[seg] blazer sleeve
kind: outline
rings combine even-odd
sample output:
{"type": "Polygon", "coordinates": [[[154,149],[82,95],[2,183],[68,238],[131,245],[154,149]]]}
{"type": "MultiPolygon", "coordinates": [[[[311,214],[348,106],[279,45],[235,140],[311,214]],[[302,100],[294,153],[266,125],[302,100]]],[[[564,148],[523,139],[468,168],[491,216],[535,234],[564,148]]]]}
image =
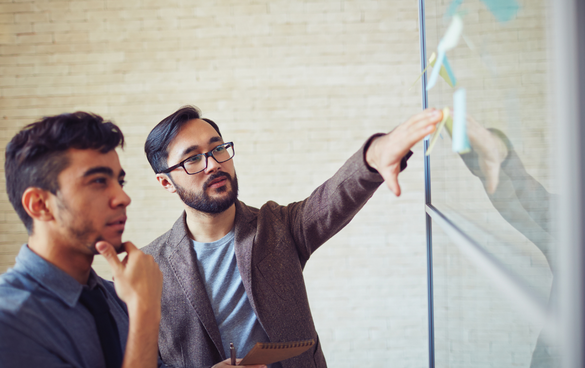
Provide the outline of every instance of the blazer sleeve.
{"type": "MultiPolygon", "coordinates": [[[[284,218],[294,239],[300,259],[303,264],[317,248],[346,226],[371,197],[384,180],[377,171],[368,166],[365,161],[365,154],[372,140],[381,134],[376,134],[369,138],[362,147],[347,160],[344,164],[331,178],[314,190],[310,196],[304,200],[280,207],[280,217],[284,218]]],[[[409,152],[401,161],[401,170],[406,169],[406,162],[413,152],[409,152]]]]}

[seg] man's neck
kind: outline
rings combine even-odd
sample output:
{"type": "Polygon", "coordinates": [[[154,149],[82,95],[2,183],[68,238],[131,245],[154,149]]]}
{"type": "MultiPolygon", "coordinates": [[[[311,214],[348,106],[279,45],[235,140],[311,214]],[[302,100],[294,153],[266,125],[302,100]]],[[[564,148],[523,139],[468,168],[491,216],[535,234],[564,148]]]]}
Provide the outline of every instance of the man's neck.
{"type": "Polygon", "coordinates": [[[198,211],[185,205],[187,215],[186,224],[192,239],[201,242],[212,242],[220,239],[230,232],[234,226],[236,209],[235,208],[235,203],[224,212],[216,214],[210,214],[198,211]]]}
{"type": "Polygon", "coordinates": [[[88,280],[93,259],[93,255],[88,255],[69,251],[65,248],[47,240],[50,237],[44,238],[40,236],[30,235],[28,242],[28,247],[36,254],[48,262],[54,265],[75,279],[82,285],[86,285],[88,280]]]}

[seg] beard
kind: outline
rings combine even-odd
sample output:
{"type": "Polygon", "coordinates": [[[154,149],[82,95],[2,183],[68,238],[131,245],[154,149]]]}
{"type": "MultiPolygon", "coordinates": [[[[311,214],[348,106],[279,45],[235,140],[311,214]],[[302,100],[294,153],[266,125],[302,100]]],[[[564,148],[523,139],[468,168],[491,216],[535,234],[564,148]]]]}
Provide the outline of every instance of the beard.
{"type": "MultiPolygon", "coordinates": [[[[95,230],[90,219],[84,218],[83,214],[74,212],[64,199],[58,197],[57,205],[59,209],[59,211],[57,215],[61,223],[64,223],[68,233],[67,237],[88,250],[95,255],[101,254],[96,250],[96,243],[100,241],[107,240],[95,230]]],[[[114,248],[118,254],[124,250],[121,244],[110,241],[108,241],[114,248]]]]}
{"type": "Polygon", "coordinates": [[[203,184],[202,192],[189,191],[173,182],[174,185],[181,200],[190,207],[198,211],[209,214],[218,214],[224,212],[234,204],[238,195],[238,187],[237,176],[235,173],[233,179],[229,173],[220,171],[210,176],[208,180],[203,184]],[[221,193],[228,192],[226,196],[219,198],[212,198],[207,192],[208,187],[210,182],[221,177],[225,177],[230,184],[231,189],[228,190],[226,185],[212,190],[216,193],[221,193]]]}

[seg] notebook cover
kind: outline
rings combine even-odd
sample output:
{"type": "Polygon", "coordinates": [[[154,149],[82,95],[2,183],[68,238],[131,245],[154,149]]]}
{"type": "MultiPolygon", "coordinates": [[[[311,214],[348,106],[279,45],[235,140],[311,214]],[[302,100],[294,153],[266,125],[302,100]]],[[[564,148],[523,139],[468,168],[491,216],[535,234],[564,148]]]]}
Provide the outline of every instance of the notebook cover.
{"type": "Polygon", "coordinates": [[[258,342],[248,353],[238,365],[252,365],[263,364],[265,365],[270,364],[294,357],[304,352],[314,345],[314,339],[309,340],[292,342],[270,343],[262,343],[258,342]]]}

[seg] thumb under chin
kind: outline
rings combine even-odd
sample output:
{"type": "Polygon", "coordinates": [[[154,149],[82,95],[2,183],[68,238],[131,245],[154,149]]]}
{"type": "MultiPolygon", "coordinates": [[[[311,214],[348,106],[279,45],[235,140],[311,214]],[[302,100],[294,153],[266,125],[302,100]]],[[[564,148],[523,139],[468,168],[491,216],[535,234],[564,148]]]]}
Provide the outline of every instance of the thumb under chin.
{"type": "Polygon", "coordinates": [[[95,247],[97,251],[101,254],[102,254],[108,251],[108,250],[111,246],[108,242],[104,241],[100,241],[96,243],[95,247]]]}

